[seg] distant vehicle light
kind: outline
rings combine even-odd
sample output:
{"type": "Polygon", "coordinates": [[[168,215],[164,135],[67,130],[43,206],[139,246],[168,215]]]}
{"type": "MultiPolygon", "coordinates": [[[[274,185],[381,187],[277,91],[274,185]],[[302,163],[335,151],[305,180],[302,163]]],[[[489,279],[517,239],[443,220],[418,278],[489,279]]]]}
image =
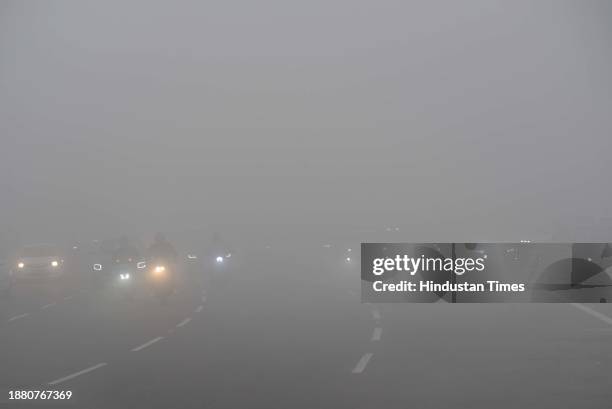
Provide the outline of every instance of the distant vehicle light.
{"type": "Polygon", "coordinates": [[[216,256],[216,262],[218,263],[222,263],[224,259],[223,258],[222,256],[218,256],[217,258],[216,256]]]}
{"type": "Polygon", "coordinates": [[[59,262],[55,260],[54,259],[51,263],[52,267],[57,267],[59,266],[59,262]]]}
{"type": "Polygon", "coordinates": [[[192,260],[196,260],[198,258],[197,255],[192,254],[188,254],[187,257],[187,259],[192,260]]]}
{"type": "Polygon", "coordinates": [[[227,253],[225,257],[226,258],[231,258],[232,254],[231,253],[227,253]]]}
{"type": "Polygon", "coordinates": [[[345,259],[347,263],[350,262],[351,262],[351,258],[350,257],[346,257],[346,259],[345,259]]]}
{"type": "Polygon", "coordinates": [[[102,265],[100,264],[94,264],[93,267],[94,270],[97,271],[101,271],[102,269],[102,265]]]}
{"type": "Polygon", "coordinates": [[[155,267],[154,271],[159,274],[164,272],[166,270],[165,266],[161,265],[159,265],[155,267]]]}
{"type": "Polygon", "coordinates": [[[19,269],[23,269],[25,266],[26,265],[22,262],[19,262],[17,266],[19,269]]]}
{"type": "Polygon", "coordinates": [[[122,280],[126,280],[130,279],[130,274],[128,273],[124,274],[120,274],[120,279],[122,280]]]}
{"type": "Polygon", "coordinates": [[[140,269],[144,269],[146,267],[146,263],[143,261],[137,263],[137,268],[140,269]]]}

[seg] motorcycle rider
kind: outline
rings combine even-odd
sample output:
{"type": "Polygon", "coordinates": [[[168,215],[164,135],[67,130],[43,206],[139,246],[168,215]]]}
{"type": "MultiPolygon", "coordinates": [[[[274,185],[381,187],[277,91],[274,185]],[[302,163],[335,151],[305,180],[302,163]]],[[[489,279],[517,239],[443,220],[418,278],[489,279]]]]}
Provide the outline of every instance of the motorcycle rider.
{"type": "Polygon", "coordinates": [[[113,259],[118,263],[130,263],[137,262],[140,256],[138,250],[135,246],[131,245],[126,235],[120,237],[119,242],[118,248],[114,251],[113,255],[113,259]]]}
{"type": "Polygon", "coordinates": [[[231,256],[231,250],[229,246],[225,240],[221,236],[220,232],[215,231],[212,235],[210,251],[211,251],[211,255],[215,258],[220,256],[226,258],[229,253],[231,256]]]}
{"type": "Polygon", "coordinates": [[[147,266],[150,266],[152,274],[160,274],[151,281],[154,287],[156,294],[165,302],[166,297],[173,293],[176,288],[176,274],[178,262],[178,253],[172,244],[168,241],[162,233],[157,233],[153,243],[147,250],[147,266]]]}
{"type": "Polygon", "coordinates": [[[163,233],[157,233],[154,240],[153,244],[147,249],[147,260],[160,260],[168,263],[173,266],[176,266],[178,259],[178,254],[176,250],[172,244],[168,241],[163,233]]]}

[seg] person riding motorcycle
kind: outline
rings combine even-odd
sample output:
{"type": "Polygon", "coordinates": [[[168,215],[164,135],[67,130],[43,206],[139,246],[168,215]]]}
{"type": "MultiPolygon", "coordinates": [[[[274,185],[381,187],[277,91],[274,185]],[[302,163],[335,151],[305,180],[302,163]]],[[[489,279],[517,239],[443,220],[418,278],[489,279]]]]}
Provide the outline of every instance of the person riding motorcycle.
{"type": "Polygon", "coordinates": [[[166,239],[165,235],[161,233],[157,233],[154,240],[153,244],[147,249],[147,260],[157,260],[164,261],[172,265],[176,265],[178,258],[178,254],[176,250],[172,244],[166,239]]]}
{"type": "Polygon", "coordinates": [[[178,253],[174,247],[165,237],[162,233],[157,233],[154,242],[147,250],[147,266],[149,267],[153,285],[158,296],[164,297],[173,292],[176,286],[176,271],[178,263],[178,253]]]}
{"type": "Polygon", "coordinates": [[[227,258],[231,257],[232,253],[230,247],[224,239],[222,238],[220,233],[215,231],[212,235],[211,245],[210,247],[210,251],[212,258],[218,262],[224,262],[227,258]]]}
{"type": "Polygon", "coordinates": [[[122,236],[119,241],[119,245],[117,249],[113,252],[113,258],[116,263],[132,263],[138,261],[140,256],[138,249],[134,246],[130,244],[129,240],[126,236],[122,236]]]}

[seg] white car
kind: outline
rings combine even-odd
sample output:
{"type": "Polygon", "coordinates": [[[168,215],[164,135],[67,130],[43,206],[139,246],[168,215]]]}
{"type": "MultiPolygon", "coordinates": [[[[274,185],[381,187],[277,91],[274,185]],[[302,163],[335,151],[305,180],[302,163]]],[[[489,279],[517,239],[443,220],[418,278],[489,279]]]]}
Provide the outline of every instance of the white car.
{"type": "Polygon", "coordinates": [[[24,247],[20,252],[16,264],[13,269],[14,276],[16,280],[28,278],[49,278],[58,277],[62,275],[64,271],[64,261],[61,250],[54,246],[50,245],[35,245],[24,247]]]}

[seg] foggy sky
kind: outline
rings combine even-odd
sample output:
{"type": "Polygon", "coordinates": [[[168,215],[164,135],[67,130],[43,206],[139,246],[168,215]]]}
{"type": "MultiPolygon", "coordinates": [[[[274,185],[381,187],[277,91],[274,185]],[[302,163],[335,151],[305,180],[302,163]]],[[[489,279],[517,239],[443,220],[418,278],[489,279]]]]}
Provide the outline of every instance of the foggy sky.
{"type": "Polygon", "coordinates": [[[183,229],[226,223],[262,224],[410,225],[411,235],[482,235],[494,241],[551,232],[560,225],[588,224],[612,215],[608,164],[612,148],[611,8],[606,1],[347,1],[240,1],[242,2],[2,1],[0,12],[0,229],[17,231],[29,238],[183,229]]]}

